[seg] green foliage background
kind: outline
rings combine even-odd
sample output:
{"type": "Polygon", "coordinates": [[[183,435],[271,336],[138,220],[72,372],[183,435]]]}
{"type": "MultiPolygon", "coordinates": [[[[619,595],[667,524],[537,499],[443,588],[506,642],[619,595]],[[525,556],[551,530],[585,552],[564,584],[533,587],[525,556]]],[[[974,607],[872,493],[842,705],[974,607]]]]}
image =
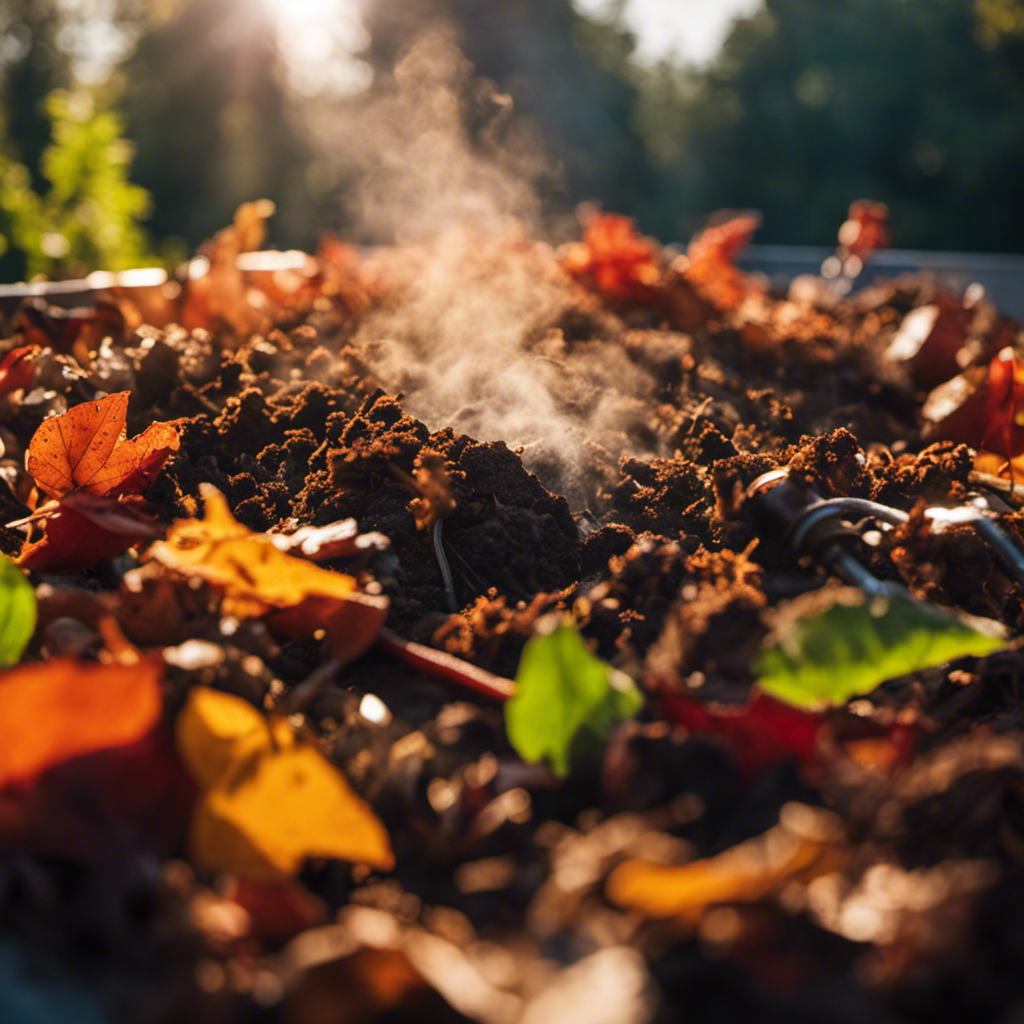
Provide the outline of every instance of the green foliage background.
{"type": "MultiPolygon", "coordinates": [[[[225,224],[240,201],[266,196],[277,203],[273,242],[310,248],[321,228],[350,229],[345,200],[356,172],[347,157],[346,117],[391,86],[394,65],[422,30],[440,27],[456,40],[479,73],[512,99],[512,118],[528,124],[546,152],[549,173],[537,180],[543,210],[554,225],[583,200],[634,216],[644,230],[667,240],[685,240],[719,207],[756,208],[765,216],[760,241],[830,245],[850,200],[866,196],[886,201],[892,210],[896,245],[911,247],[1021,252],[1024,241],[1024,0],[766,0],[759,11],[734,23],[719,57],[700,69],[668,60],[652,68],[633,61],[633,39],[612,11],[606,20],[585,17],[567,0],[362,0],[369,84],[362,95],[301,94],[291,87],[269,14],[257,0],[0,0],[0,277],[8,281],[32,273],[69,274],[86,267],[114,268],[144,261],[169,238],[187,250],[225,224]],[[118,42],[105,75],[84,74],[99,24],[118,42]]],[[[464,112],[467,139],[485,150],[494,127],[470,102],[464,112]]]]}

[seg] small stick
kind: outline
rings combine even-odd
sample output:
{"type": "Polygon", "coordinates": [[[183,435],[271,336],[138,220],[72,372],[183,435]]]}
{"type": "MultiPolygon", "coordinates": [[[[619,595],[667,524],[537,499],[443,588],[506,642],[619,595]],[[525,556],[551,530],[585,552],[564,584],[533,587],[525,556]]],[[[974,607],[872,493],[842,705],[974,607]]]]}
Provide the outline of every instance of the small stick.
{"type": "Polygon", "coordinates": [[[341,667],[341,663],[336,659],[332,659],[316,669],[304,680],[283,697],[274,712],[284,716],[302,712],[322,693],[334,678],[341,667]]]}
{"type": "Polygon", "coordinates": [[[494,700],[505,701],[515,693],[515,684],[512,680],[495,675],[454,656],[402,638],[385,627],[379,634],[378,643],[382,648],[409,666],[425,674],[470,688],[494,700]]]}

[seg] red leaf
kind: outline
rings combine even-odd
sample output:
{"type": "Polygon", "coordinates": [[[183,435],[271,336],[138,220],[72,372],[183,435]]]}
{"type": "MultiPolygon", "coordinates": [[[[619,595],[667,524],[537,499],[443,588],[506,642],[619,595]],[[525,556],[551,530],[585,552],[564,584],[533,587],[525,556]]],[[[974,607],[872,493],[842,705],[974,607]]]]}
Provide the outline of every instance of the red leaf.
{"type": "Polygon", "coordinates": [[[722,311],[734,309],[755,289],[749,278],[734,265],[737,254],[748,244],[753,233],[760,225],[760,217],[752,213],[734,217],[720,224],[705,229],[690,242],[687,253],[688,261],[684,275],[702,297],[722,311]]]}
{"type": "Polygon", "coordinates": [[[849,206],[847,219],[841,226],[839,232],[839,241],[849,254],[864,260],[875,250],[889,247],[890,235],[888,225],[889,211],[886,204],[869,200],[856,200],[849,206]]]}
{"type": "Polygon", "coordinates": [[[929,439],[944,439],[956,441],[1011,459],[1024,451],[1024,427],[1017,422],[1017,410],[1024,407],[1024,362],[1011,347],[1005,347],[989,363],[987,375],[979,382],[980,370],[970,370],[940,385],[931,392],[922,410],[922,414],[928,425],[926,433],[929,439]]]}
{"type": "Polygon", "coordinates": [[[43,535],[36,540],[25,542],[15,562],[25,568],[39,570],[58,568],[68,572],[91,568],[105,558],[115,557],[139,542],[152,540],[162,535],[161,525],[142,511],[146,502],[134,495],[127,495],[118,499],[71,492],[58,501],[49,502],[27,519],[8,524],[11,528],[34,522],[43,522],[43,535]]]}
{"type": "Polygon", "coordinates": [[[9,394],[13,391],[27,387],[32,381],[34,370],[34,362],[42,350],[39,345],[27,345],[12,349],[0,363],[0,396],[9,394]]]}
{"type": "Polygon", "coordinates": [[[660,245],[638,234],[631,219],[611,214],[598,214],[590,219],[585,230],[583,242],[566,247],[563,251],[563,264],[570,273],[611,300],[619,302],[658,302],[662,296],[662,261],[660,245]]]}
{"type": "Polygon", "coordinates": [[[230,877],[224,895],[245,910],[249,917],[249,935],[263,942],[274,944],[282,943],[308,929],[324,923],[328,914],[325,905],[290,879],[257,879],[241,877],[230,877]]]}
{"type": "Polygon", "coordinates": [[[804,766],[815,764],[819,758],[818,737],[824,720],[822,714],[803,711],[777,701],[762,693],[756,691],[749,703],[738,707],[704,704],[678,691],[662,687],[661,698],[666,718],[694,733],[708,734],[722,738],[738,758],[742,774],[748,778],[756,776],[772,765],[784,760],[794,760],[804,766]]]}
{"type": "Polygon", "coordinates": [[[856,765],[868,772],[885,774],[907,765],[916,751],[919,729],[916,720],[887,717],[883,710],[867,716],[856,715],[841,708],[824,712],[808,712],[777,701],[755,689],[748,703],[738,706],[703,704],[677,690],[662,686],[660,696],[665,717],[693,733],[711,735],[721,739],[737,758],[741,775],[748,780],[755,778],[770,766],[786,760],[796,761],[802,768],[826,768],[841,763],[856,765]]]}
{"type": "Polygon", "coordinates": [[[181,849],[198,791],[177,755],[169,735],[157,727],[135,743],[94,752],[65,761],[38,776],[29,787],[10,786],[0,791],[0,842],[67,859],[85,861],[109,857],[112,838],[121,845],[130,835],[138,845],[168,855],[181,849]]]}

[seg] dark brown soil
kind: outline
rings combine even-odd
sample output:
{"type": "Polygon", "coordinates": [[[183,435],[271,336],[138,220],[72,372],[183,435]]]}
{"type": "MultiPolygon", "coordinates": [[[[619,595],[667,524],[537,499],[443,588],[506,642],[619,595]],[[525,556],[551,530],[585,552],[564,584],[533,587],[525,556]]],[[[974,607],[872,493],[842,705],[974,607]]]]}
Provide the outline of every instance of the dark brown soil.
{"type": "MultiPolygon", "coordinates": [[[[570,475],[565,451],[541,443],[476,439],[448,422],[434,429],[405,410],[424,407],[425,370],[410,365],[400,395],[386,391],[379,339],[340,303],[320,302],[297,327],[256,337],[233,349],[203,330],[140,328],[73,385],[51,383],[0,420],[7,458],[0,508],[9,520],[25,513],[24,449],[45,414],[106,391],[131,388],[130,435],[156,420],[180,420],[181,447],[146,496],[161,520],[196,514],[201,482],[219,488],[239,521],[256,531],[348,519],[391,539],[388,552],[327,565],[372,574],[391,600],[389,628],[509,676],[541,615],[570,610],[599,654],[645,682],[652,699],[638,721],[622,726],[599,757],[563,782],[516,759],[499,709],[373,651],[350,665],[305,710],[307,722],[389,827],[399,867],[382,877],[334,863],[310,863],[301,880],[339,923],[311,928],[292,943],[222,938],[196,908],[216,899],[216,881],[125,842],[99,869],[13,850],[0,852],[0,990],[29,966],[68,985],[68,1021],[227,1022],[541,1021],[1008,1022],[1024,1013],[1024,872],[1024,735],[1018,650],[889,683],[832,724],[839,746],[867,722],[914,720],[921,736],[912,759],[895,771],[809,769],[784,756],[752,775],[735,745],[665,720],[655,687],[742,708],[754,679],[750,665],[780,604],[822,587],[826,575],[755,519],[745,493],[759,475],[784,466],[794,482],[825,497],[865,497],[912,514],[909,522],[858,554],[878,577],[905,583],[916,596],[1020,628],[1022,592],[970,529],[932,533],[921,514],[928,504],[955,505],[977,488],[970,449],[953,441],[925,444],[918,423],[923,394],[883,355],[905,312],[935,300],[935,284],[910,278],[821,309],[765,297],[771,345],[756,344],[735,317],[712,318],[688,335],[668,328],[650,308],[613,308],[578,288],[524,334],[520,355],[543,361],[553,409],[587,431],[602,401],[616,414],[580,442],[570,475]],[[710,909],[695,923],[645,922],[610,905],[601,888],[609,869],[629,854],[681,860],[712,855],[772,828],[790,802],[831,810],[851,854],[831,891],[796,882],[759,900],[710,909]],[[414,474],[429,456],[439,456],[455,502],[442,533],[459,610],[452,615],[430,531],[416,527],[414,474]],[[365,692],[383,699],[392,718],[376,725],[357,712],[365,692]],[[597,975],[609,986],[603,1008],[593,1001],[597,975]],[[385,994],[380,977],[405,978],[385,994]]],[[[253,623],[224,639],[214,596],[202,591],[164,623],[164,642],[217,641],[229,655],[202,678],[264,705],[278,702],[327,659],[322,643],[273,641],[253,623]]],[[[71,579],[36,579],[114,592],[132,556],[71,579]]],[[[155,629],[126,598],[119,617],[129,637],[155,629]]],[[[994,353],[980,321],[973,341],[979,366],[994,353]]],[[[170,688],[180,696],[196,674],[173,668],[170,688]]],[[[19,535],[2,530],[0,548],[14,555],[19,535]]],[[[1019,514],[1007,511],[1003,524],[1019,532],[1019,514]]],[[[471,409],[458,422],[487,422],[471,409]]]]}

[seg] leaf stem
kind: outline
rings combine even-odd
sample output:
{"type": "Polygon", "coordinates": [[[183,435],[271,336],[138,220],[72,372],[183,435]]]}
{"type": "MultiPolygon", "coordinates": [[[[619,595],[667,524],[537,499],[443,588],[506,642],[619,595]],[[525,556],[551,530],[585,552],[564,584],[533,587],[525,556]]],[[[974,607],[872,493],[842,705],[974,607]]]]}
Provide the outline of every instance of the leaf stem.
{"type": "Polygon", "coordinates": [[[411,667],[428,675],[464,686],[492,699],[504,702],[515,693],[515,685],[512,680],[495,675],[450,654],[402,638],[388,629],[382,629],[377,642],[383,649],[411,667]]]}

